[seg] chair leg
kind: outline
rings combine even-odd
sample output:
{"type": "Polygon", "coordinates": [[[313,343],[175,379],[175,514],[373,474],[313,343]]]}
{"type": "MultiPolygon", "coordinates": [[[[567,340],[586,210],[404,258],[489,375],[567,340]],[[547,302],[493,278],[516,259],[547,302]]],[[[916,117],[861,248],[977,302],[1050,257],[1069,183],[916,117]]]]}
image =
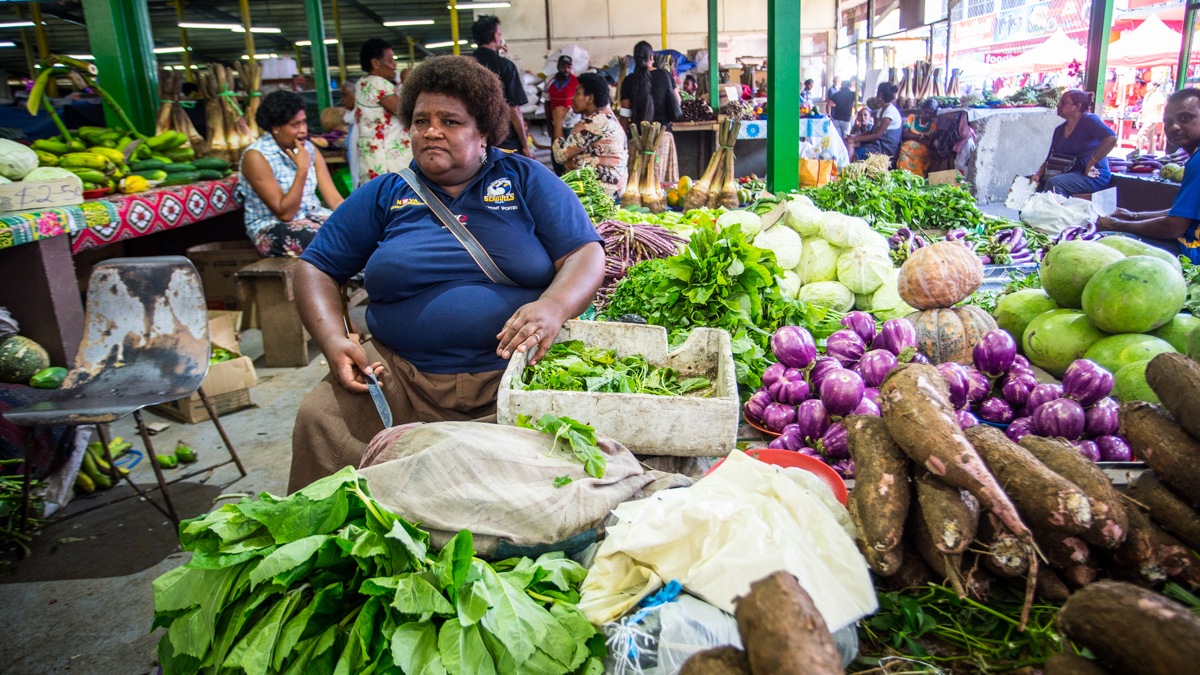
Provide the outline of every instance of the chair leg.
{"type": "Polygon", "coordinates": [[[136,410],[134,415],[150,461],[160,487],[168,512],[169,519],[178,527],[180,521],[177,515],[170,496],[169,491],[160,466],[157,461],[148,430],[145,424],[140,410],[136,410]]]}
{"type": "Polygon", "coordinates": [[[95,427],[97,431],[104,454],[104,458],[113,469],[114,476],[118,481],[123,478],[135,492],[140,497],[153,506],[169,519],[172,517],[170,513],[151,499],[128,475],[120,470],[113,460],[110,450],[107,435],[102,425],[98,424],[95,427]]]}
{"type": "Polygon", "coordinates": [[[219,433],[233,460],[237,466],[242,477],[247,476],[247,472],[244,467],[234,447],[219,420],[218,414],[206,395],[201,386],[197,391],[201,398],[204,405],[219,433]]]}

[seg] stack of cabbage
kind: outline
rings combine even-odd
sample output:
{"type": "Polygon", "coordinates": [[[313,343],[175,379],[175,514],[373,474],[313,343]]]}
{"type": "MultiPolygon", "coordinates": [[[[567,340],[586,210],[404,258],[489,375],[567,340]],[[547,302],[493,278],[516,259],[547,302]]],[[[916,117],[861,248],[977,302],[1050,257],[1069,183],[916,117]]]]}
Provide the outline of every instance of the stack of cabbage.
{"type": "Polygon", "coordinates": [[[786,215],[772,227],[762,231],[759,217],[744,211],[735,211],[722,215],[718,221],[721,226],[738,222],[747,233],[756,233],[754,245],[774,252],[778,265],[787,271],[779,284],[784,292],[799,300],[845,312],[855,309],[872,312],[880,321],[902,317],[914,310],[901,300],[897,288],[899,269],[893,267],[886,237],[870,229],[865,220],[835,212],[821,212],[806,196],[790,196],[786,215]]]}

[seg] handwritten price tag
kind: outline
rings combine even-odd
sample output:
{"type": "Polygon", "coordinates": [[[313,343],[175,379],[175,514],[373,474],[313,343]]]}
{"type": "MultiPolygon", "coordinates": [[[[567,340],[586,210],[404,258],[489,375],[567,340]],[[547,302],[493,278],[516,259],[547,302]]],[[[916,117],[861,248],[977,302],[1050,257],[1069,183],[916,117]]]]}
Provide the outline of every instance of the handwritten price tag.
{"type": "Polygon", "coordinates": [[[0,211],[21,211],[45,209],[81,204],[84,200],[82,182],[79,178],[65,178],[59,180],[11,183],[0,185],[0,211]]]}

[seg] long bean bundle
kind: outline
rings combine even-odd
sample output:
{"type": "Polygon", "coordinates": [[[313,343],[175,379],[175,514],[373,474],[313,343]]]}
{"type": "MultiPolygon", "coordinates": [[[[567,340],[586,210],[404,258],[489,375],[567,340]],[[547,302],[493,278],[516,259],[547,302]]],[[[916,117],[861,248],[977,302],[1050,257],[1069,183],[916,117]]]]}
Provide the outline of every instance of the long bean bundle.
{"type": "Polygon", "coordinates": [[[608,220],[597,225],[597,231],[603,239],[606,257],[604,281],[597,295],[595,303],[600,310],[605,307],[617,283],[625,277],[628,269],[642,261],[669,257],[676,254],[681,246],[686,245],[687,240],[666,228],[648,223],[626,223],[619,220],[608,220]]]}
{"type": "Polygon", "coordinates": [[[615,200],[610,196],[606,187],[599,181],[594,168],[586,166],[565,173],[561,178],[575,193],[593,222],[604,221],[616,214],[618,209],[615,200]]]}

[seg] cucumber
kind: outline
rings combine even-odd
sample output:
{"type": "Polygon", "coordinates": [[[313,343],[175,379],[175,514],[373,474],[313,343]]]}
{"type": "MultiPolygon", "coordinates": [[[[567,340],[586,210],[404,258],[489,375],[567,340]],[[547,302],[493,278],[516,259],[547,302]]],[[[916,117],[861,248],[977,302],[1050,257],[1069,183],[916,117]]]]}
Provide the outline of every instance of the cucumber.
{"type": "Polygon", "coordinates": [[[193,171],[189,172],[171,173],[160,185],[165,186],[180,185],[194,182],[199,179],[199,174],[193,171]]]}
{"type": "Polygon", "coordinates": [[[196,172],[198,179],[199,180],[203,181],[218,180],[223,177],[221,171],[205,169],[201,169],[196,172]]]}
{"type": "Polygon", "coordinates": [[[130,175],[140,176],[147,179],[149,181],[161,181],[166,179],[169,175],[168,173],[160,169],[150,169],[152,170],[134,171],[130,175]]]}
{"type": "Polygon", "coordinates": [[[160,168],[170,174],[179,173],[191,173],[197,170],[193,164],[189,163],[170,163],[172,164],[167,164],[160,168]]]}
{"type": "Polygon", "coordinates": [[[201,158],[189,162],[199,170],[207,170],[224,171],[229,169],[229,163],[223,159],[217,158],[201,158]]]}
{"type": "Polygon", "coordinates": [[[163,169],[166,164],[161,161],[152,159],[133,162],[129,164],[130,171],[137,172],[163,169]]]}
{"type": "MultiPolygon", "coordinates": [[[[174,162],[168,157],[156,152],[152,152],[149,158],[163,162],[165,164],[170,164],[174,162]]],[[[138,146],[141,147],[149,147],[147,146],[138,146]]]]}

